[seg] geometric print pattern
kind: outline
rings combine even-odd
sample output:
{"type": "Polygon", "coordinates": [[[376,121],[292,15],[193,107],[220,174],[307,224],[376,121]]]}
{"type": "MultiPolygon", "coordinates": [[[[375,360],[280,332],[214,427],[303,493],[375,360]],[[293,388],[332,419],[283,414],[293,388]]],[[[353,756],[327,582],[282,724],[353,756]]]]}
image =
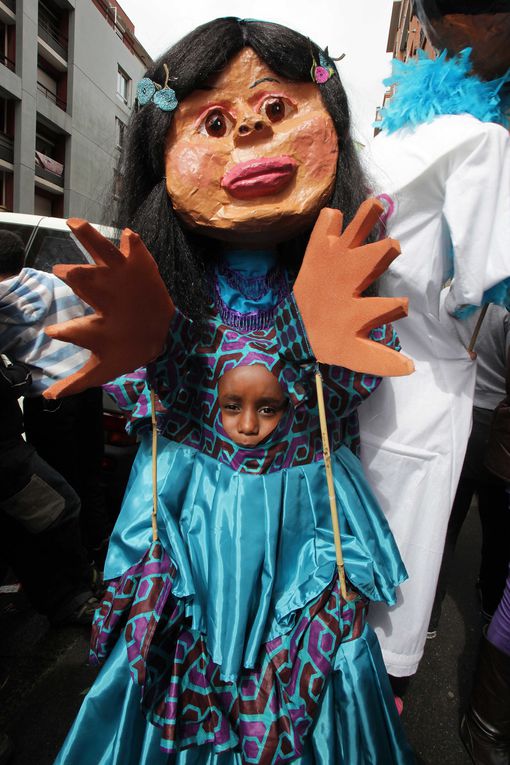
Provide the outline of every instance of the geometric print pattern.
{"type": "MultiPolygon", "coordinates": [[[[337,579],[296,614],[286,633],[261,646],[255,667],[244,667],[235,678],[223,679],[208,652],[206,635],[192,629],[185,602],[171,594],[176,570],[159,542],[154,542],[143,560],[110,585],[95,618],[90,660],[102,661],[123,629],[131,674],[141,691],[141,702],[146,718],[161,729],[161,748],[169,754],[191,747],[209,743],[216,752],[236,750],[245,764],[274,765],[291,762],[302,755],[305,739],[317,715],[341,642],[357,639],[363,630],[367,601],[358,595],[346,602],[341,598],[337,579]]],[[[246,331],[226,324],[217,313],[198,326],[176,311],[170,330],[165,354],[155,362],[107,386],[123,410],[130,411],[134,427],[145,427],[150,421],[149,384],[156,390],[159,399],[157,415],[158,428],[168,439],[194,448],[240,472],[261,474],[322,460],[322,443],[314,381],[315,364],[294,298],[289,294],[277,307],[270,325],[246,331]],[[276,376],[290,403],[274,432],[259,446],[247,450],[233,443],[223,430],[218,403],[218,382],[223,373],[238,364],[262,363],[276,376]]],[[[344,443],[356,453],[359,437],[356,407],[378,386],[380,379],[341,368],[321,365],[331,447],[334,452],[344,443]]],[[[371,332],[372,340],[398,348],[396,336],[390,325],[371,332]]]]}
{"type": "Polygon", "coordinates": [[[255,668],[243,668],[237,678],[225,680],[220,679],[220,669],[210,658],[205,637],[198,631],[190,629],[183,602],[171,595],[175,570],[159,542],[155,542],[142,562],[117,581],[117,594],[112,596],[115,585],[96,615],[94,657],[103,659],[110,645],[110,637],[122,621],[116,617],[123,613],[126,645],[133,680],[141,687],[142,708],[148,720],[161,729],[160,747],[169,754],[194,746],[210,744],[217,753],[228,750],[239,752],[243,762],[261,765],[278,765],[291,762],[302,754],[306,737],[315,719],[341,643],[356,639],[363,631],[367,601],[353,592],[351,600],[345,601],[340,594],[337,578],[315,599],[294,615],[294,619],[286,634],[277,637],[262,646],[255,668]],[[112,616],[115,622],[115,630],[110,629],[112,616]],[[100,634],[105,631],[109,637],[105,641],[100,634]]]}
{"type": "Polygon", "coordinates": [[[89,658],[89,662],[94,665],[102,663],[108,655],[129,620],[126,636],[128,643],[128,653],[135,673],[138,667],[143,667],[143,656],[148,647],[146,640],[154,631],[171,588],[176,572],[175,567],[162,547],[161,542],[157,541],[152,543],[148,551],[139,563],[129,569],[120,577],[109,581],[100,605],[95,613],[92,628],[89,658]]]}
{"type": "MultiPolygon", "coordinates": [[[[160,399],[158,426],[167,438],[192,447],[231,467],[234,471],[259,474],[311,463],[323,459],[322,444],[314,378],[315,365],[293,296],[289,295],[279,304],[273,324],[268,328],[243,333],[223,323],[218,315],[211,317],[198,327],[177,312],[169,333],[166,354],[148,366],[148,376],[160,399]],[[223,429],[218,402],[218,381],[223,374],[237,364],[261,363],[277,376],[289,404],[277,427],[263,443],[255,447],[244,448],[231,441],[223,429]]],[[[374,391],[380,382],[380,378],[337,367],[321,365],[331,448],[334,452],[344,443],[356,454],[359,446],[359,430],[356,410],[362,401],[374,391]]],[[[122,408],[132,408],[131,416],[147,423],[148,389],[133,388],[134,400],[126,404],[127,388],[124,377],[107,387],[122,408]]],[[[397,349],[398,342],[391,325],[387,325],[372,331],[371,339],[397,349]]]]}
{"type": "MultiPolygon", "coordinates": [[[[160,747],[169,753],[200,744],[211,744],[217,753],[231,748],[241,753],[243,762],[270,765],[292,762],[303,753],[306,737],[314,723],[340,642],[357,638],[363,629],[366,602],[359,598],[348,603],[342,600],[337,582],[300,613],[293,628],[285,635],[273,640],[262,647],[258,667],[251,670],[245,669],[235,681],[222,681],[219,676],[219,669],[209,658],[203,636],[190,630],[182,630],[167,673],[167,682],[160,682],[166,674],[155,671],[154,685],[159,690],[160,700],[156,701],[157,693],[144,694],[142,702],[147,718],[162,728],[160,747]]],[[[162,655],[168,656],[168,645],[162,655]]]]}

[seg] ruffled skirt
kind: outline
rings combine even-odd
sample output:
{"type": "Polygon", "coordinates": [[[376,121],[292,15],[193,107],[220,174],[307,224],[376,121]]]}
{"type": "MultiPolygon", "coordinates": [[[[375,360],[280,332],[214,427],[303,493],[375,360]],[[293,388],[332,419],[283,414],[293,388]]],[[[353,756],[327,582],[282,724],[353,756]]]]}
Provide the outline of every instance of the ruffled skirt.
{"type": "MultiPolygon", "coordinates": [[[[217,703],[222,694],[209,699],[208,715],[204,721],[201,705],[190,703],[196,683],[202,676],[199,660],[196,675],[189,671],[187,694],[166,721],[182,721],[183,735],[195,737],[193,745],[168,750],[161,748],[162,728],[147,720],[141,710],[141,689],[132,679],[124,639],[118,641],[85,701],[56,761],[56,765],[184,765],[241,765],[266,762],[280,763],[291,762],[300,765],[411,765],[415,761],[402,730],[376,638],[368,624],[356,639],[340,643],[335,655],[333,667],[320,693],[315,697],[316,715],[306,734],[299,738],[299,755],[295,749],[296,740],[286,724],[286,716],[276,717],[270,693],[262,707],[243,732],[251,733],[239,741],[239,726],[234,728],[217,703]]],[[[314,695],[314,672],[306,672],[298,666],[292,674],[295,688],[306,678],[305,690],[314,695]]],[[[230,695],[222,707],[231,705],[230,695]]],[[[194,642],[188,633],[184,642],[194,642]]],[[[249,698],[249,678],[245,695],[249,698]]],[[[302,729],[298,733],[306,733],[306,721],[302,729]]],[[[204,689],[199,680],[200,695],[204,689]]]]}
{"type": "Polygon", "coordinates": [[[241,475],[197,452],[161,439],[159,449],[158,524],[161,541],[147,548],[150,531],[150,465],[148,444],[142,443],[113,540],[106,574],[114,577],[95,622],[93,659],[108,660],[82,707],[56,763],[63,764],[156,765],[160,763],[199,763],[277,765],[284,762],[405,765],[415,760],[406,744],[376,639],[364,620],[368,598],[393,602],[395,587],[406,575],[387,526],[365,482],[356,458],[346,449],[334,455],[334,471],[347,574],[356,589],[349,601],[341,599],[335,574],[334,551],[323,464],[318,463],[263,476],[241,475]]]}

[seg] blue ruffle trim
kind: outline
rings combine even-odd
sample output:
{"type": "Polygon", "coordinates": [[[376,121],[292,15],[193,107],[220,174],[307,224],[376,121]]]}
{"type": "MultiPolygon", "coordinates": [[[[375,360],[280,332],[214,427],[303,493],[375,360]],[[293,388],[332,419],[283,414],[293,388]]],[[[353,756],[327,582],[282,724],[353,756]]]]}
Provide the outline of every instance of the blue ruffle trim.
{"type": "MultiPolygon", "coordinates": [[[[367,624],[362,634],[357,640],[341,644],[337,654],[332,678],[320,699],[320,705],[315,723],[306,740],[304,754],[297,759],[287,752],[284,761],[299,765],[317,765],[321,763],[344,765],[371,763],[398,765],[415,765],[415,758],[404,736],[376,637],[367,624]]],[[[204,743],[200,746],[182,750],[171,757],[160,749],[161,729],[147,722],[140,710],[140,689],[131,680],[125,641],[119,640],[85,700],[54,765],[81,765],[85,763],[107,763],[111,765],[225,765],[245,765],[248,761],[241,751],[216,752],[214,745],[204,743]]],[[[302,675],[298,674],[295,683],[302,682],[302,675]]],[[[188,707],[185,711],[189,714],[194,710],[188,707]]],[[[211,716],[217,712],[211,707],[211,716]]],[[[310,681],[314,687],[313,675],[310,681]]]]}
{"type": "MultiPolygon", "coordinates": [[[[173,594],[185,600],[186,614],[193,628],[206,636],[208,652],[226,679],[236,676],[241,666],[253,667],[262,644],[292,629],[296,613],[326,588],[335,574],[335,553],[324,464],[320,461],[263,475],[242,474],[197,451],[160,437],[158,443],[158,527],[160,540],[176,568],[173,594]]],[[[359,460],[344,446],[332,458],[346,573],[353,586],[371,600],[395,603],[395,587],[407,576],[388,525],[364,477],[359,460]]],[[[139,561],[150,543],[151,477],[150,440],[147,436],[141,442],[120,515],[113,534],[105,570],[105,580],[115,578],[139,561]]]]}
{"type": "Polygon", "coordinates": [[[405,62],[394,59],[392,73],[384,82],[387,87],[395,86],[395,92],[388,106],[381,110],[381,120],[373,124],[391,134],[403,127],[415,127],[421,124],[431,122],[436,116],[445,115],[470,114],[483,122],[494,122],[508,127],[508,120],[505,114],[507,105],[503,100],[501,91],[504,84],[510,81],[510,70],[501,78],[490,81],[483,81],[471,73],[472,67],[470,60],[471,48],[467,48],[449,60],[445,50],[437,59],[430,59],[424,51],[418,51],[417,57],[405,62]]]}

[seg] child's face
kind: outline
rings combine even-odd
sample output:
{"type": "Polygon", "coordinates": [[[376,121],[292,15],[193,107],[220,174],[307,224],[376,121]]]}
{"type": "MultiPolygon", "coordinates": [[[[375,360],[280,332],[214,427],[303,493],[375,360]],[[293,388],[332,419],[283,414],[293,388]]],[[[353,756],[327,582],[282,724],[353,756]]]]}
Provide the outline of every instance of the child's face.
{"type": "Polygon", "coordinates": [[[287,401],[275,376],[259,363],[254,365],[237,367],[225,373],[219,381],[219,403],[223,428],[230,439],[240,446],[247,447],[255,446],[265,439],[277,426],[286,408],[287,401]]]}
{"type": "Polygon", "coordinates": [[[165,158],[167,190],[174,208],[186,225],[210,236],[236,243],[267,245],[289,238],[310,226],[331,195],[335,179],[338,154],[338,140],[332,120],[324,106],[317,84],[291,82],[271,71],[251,48],[244,48],[230,61],[222,72],[205,86],[186,97],[176,110],[168,136],[165,158]]]}

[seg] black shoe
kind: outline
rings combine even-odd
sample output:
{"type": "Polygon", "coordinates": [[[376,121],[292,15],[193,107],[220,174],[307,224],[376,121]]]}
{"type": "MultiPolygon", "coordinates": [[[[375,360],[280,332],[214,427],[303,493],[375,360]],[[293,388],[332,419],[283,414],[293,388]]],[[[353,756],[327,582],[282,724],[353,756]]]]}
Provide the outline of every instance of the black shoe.
{"type": "Polygon", "coordinates": [[[8,735],[4,733],[0,733],[0,765],[7,765],[11,760],[14,753],[14,747],[12,741],[8,735]]]}
{"type": "Polygon", "coordinates": [[[51,624],[56,627],[71,626],[83,626],[90,627],[96,610],[100,605],[99,601],[90,591],[74,598],[67,605],[59,610],[57,614],[50,618],[51,624]]]}
{"type": "Polygon", "coordinates": [[[5,665],[1,664],[0,665],[0,692],[5,687],[9,679],[9,673],[5,665]]]}
{"type": "Polygon", "coordinates": [[[105,586],[103,576],[103,572],[96,565],[92,564],[90,570],[90,587],[94,596],[99,600],[101,600],[104,594],[105,590],[105,586]]]}
{"type": "Polygon", "coordinates": [[[110,538],[106,536],[98,545],[94,547],[90,550],[90,554],[95,565],[99,569],[103,570],[108,550],[110,538]]]}
{"type": "Polygon", "coordinates": [[[501,651],[484,637],[469,706],[461,722],[460,737],[472,761],[478,765],[510,765],[510,656],[501,651]]]}

